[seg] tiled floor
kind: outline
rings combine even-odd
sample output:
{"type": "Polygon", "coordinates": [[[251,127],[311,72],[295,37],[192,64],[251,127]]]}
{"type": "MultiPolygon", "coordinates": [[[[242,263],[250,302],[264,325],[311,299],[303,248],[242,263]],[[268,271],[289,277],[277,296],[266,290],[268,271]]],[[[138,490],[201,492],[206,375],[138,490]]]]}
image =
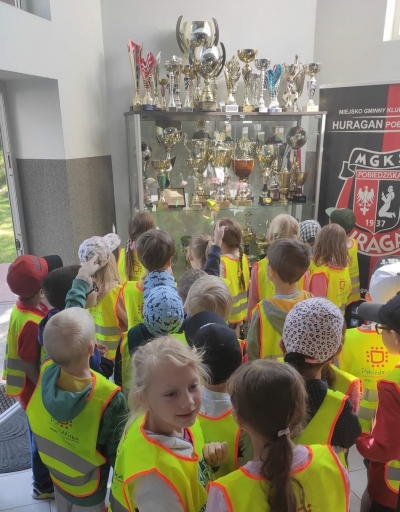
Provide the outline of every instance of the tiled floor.
{"type": "MultiPolygon", "coordinates": [[[[31,475],[30,470],[4,475],[0,475],[0,511],[27,512],[56,512],[56,507],[54,502],[36,502],[30,497],[31,483],[31,475]]],[[[350,452],[350,478],[352,491],[350,512],[359,512],[360,504],[360,500],[366,486],[366,470],[363,464],[361,457],[354,448],[350,452]]]]}

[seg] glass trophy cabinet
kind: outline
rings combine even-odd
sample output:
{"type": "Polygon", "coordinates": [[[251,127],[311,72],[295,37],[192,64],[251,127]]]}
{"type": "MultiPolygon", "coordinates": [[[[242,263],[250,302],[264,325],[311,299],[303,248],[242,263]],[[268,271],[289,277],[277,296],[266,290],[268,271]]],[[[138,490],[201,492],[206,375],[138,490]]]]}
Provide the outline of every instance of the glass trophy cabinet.
{"type": "Polygon", "coordinates": [[[248,113],[194,112],[132,111],[125,113],[128,145],[131,212],[147,209],[154,215],[157,227],[166,231],[174,238],[177,248],[174,264],[174,274],[177,278],[190,266],[186,259],[187,245],[192,235],[202,232],[212,235],[215,221],[224,217],[233,217],[242,225],[244,249],[251,263],[265,256],[265,237],[269,222],[278,214],[289,213],[299,221],[317,218],[321,174],[322,152],[325,127],[326,112],[248,113]]]}

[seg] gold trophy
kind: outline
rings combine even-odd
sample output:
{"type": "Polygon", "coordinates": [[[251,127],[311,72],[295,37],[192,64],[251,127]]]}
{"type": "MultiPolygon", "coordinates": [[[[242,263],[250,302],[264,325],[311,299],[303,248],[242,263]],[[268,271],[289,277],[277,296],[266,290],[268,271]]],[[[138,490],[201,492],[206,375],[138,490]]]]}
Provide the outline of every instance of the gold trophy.
{"type": "Polygon", "coordinates": [[[161,100],[160,104],[161,110],[166,111],[167,107],[166,99],[165,98],[166,92],[166,88],[168,84],[168,80],[167,78],[163,78],[158,80],[160,81],[158,82],[161,87],[161,100]]]}
{"type": "Polygon", "coordinates": [[[209,198],[204,185],[204,174],[208,165],[208,151],[210,143],[210,139],[189,139],[185,133],[184,136],[184,145],[189,154],[189,158],[186,160],[186,164],[193,173],[194,189],[190,206],[192,209],[201,210],[203,206],[209,198]],[[192,147],[191,151],[188,146],[190,140],[192,147]]]}
{"type": "Polygon", "coordinates": [[[255,235],[251,227],[251,218],[252,214],[251,211],[247,211],[245,215],[246,219],[245,225],[242,232],[242,237],[244,244],[244,252],[247,256],[249,253],[249,246],[251,242],[255,239],[255,235]]]}
{"type": "Polygon", "coordinates": [[[192,236],[188,235],[185,235],[180,237],[180,245],[179,250],[183,255],[184,253],[185,260],[186,270],[190,270],[192,268],[188,257],[188,252],[190,243],[192,236]]]}
{"type": "Polygon", "coordinates": [[[166,187],[167,179],[167,171],[171,165],[169,160],[152,160],[151,163],[153,167],[157,172],[157,179],[159,186],[160,191],[159,195],[159,199],[156,205],[157,210],[168,210],[168,204],[166,200],[164,192],[166,187]]]}
{"type": "Polygon", "coordinates": [[[250,141],[247,135],[247,128],[243,128],[243,137],[236,143],[236,149],[233,164],[233,169],[235,174],[239,179],[237,193],[233,202],[234,205],[239,207],[243,206],[247,207],[251,207],[253,203],[253,199],[248,181],[249,178],[254,168],[254,159],[257,142],[250,141]]]}
{"type": "Polygon", "coordinates": [[[245,85],[245,90],[244,97],[242,105],[243,109],[243,112],[253,112],[255,109],[254,105],[252,105],[249,98],[250,84],[250,77],[252,72],[251,67],[249,64],[251,62],[257,57],[258,50],[252,49],[242,49],[237,51],[237,54],[240,60],[246,64],[242,69],[242,73],[245,85]]]}
{"type": "Polygon", "coordinates": [[[309,99],[307,103],[303,108],[303,111],[308,112],[318,112],[319,106],[314,103],[313,98],[315,94],[316,90],[316,80],[315,75],[321,71],[322,67],[320,63],[312,63],[305,66],[305,71],[306,75],[310,76],[310,78],[307,82],[307,90],[309,99]]]}
{"type": "Polygon", "coordinates": [[[178,144],[182,139],[182,131],[175,127],[169,127],[163,128],[157,125],[156,130],[156,137],[158,142],[165,148],[166,152],[166,159],[171,161],[171,152],[177,143],[178,144]]]}
{"type": "Polygon", "coordinates": [[[287,88],[283,95],[284,104],[283,111],[290,112],[299,112],[298,99],[302,94],[304,86],[305,76],[305,65],[299,62],[299,57],[296,53],[294,63],[289,65],[285,64],[282,65],[283,73],[286,80],[287,88]]]}
{"type": "Polygon", "coordinates": [[[275,145],[271,144],[266,144],[257,147],[257,156],[261,169],[262,169],[263,187],[261,195],[259,198],[259,205],[269,205],[272,201],[268,194],[268,183],[272,170],[272,165],[276,159],[276,149],[275,145]]]}
{"type": "Polygon", "coordinates": [[[240,65],[238,59],[235,54],[230,61],[225,64],[224,71],[227,89],[228,95],[225,101],[225,104],[222,108],[223,111],[227,113],[234,113],[239,111],[239,107],[236,100],[235,95],[237,88],[237,83],[240,77],[240,65]]]}
{"type": "Polygon", "coordinates": [[[233,145],[225,141],[225,132],[214,132],[214,138],[211,142],[212,144],[208,152],[209,162],[214,168],[214,174],[219,180],[215,196],[216,201],[220,209],[225,209],[229,208],[231,203],[230,198],[230,194],[227,193],[227,187],[230,178],[229,167],[231,166],[233,154],[233,145]]]}
{"type": "Polygon", "coordinates": [[[284,169],[278,173],[279,188],[280,198],[280,204],[284,205],[288,204],[288,195],[290,187],[291,173],[286,169],[284,169]]]}
{"type": "Polygon", "coordinates": [[[258,233],[256,236],[255,244],[256,244],[258,251],[259,260],[263,259],[265,257],[266,253],[266,249],[267,249],[269,244],[267,240],[266,241],[266,237],[265,233],[258,233]]]}

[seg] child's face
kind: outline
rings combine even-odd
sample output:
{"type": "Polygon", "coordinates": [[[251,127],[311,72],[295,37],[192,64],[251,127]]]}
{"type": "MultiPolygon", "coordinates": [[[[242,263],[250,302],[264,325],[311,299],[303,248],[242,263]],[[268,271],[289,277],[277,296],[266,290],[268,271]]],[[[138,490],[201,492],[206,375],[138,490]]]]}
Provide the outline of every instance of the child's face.
{"type": "Polygon", "coordinates": [[[393,331],[387,330],[383,330],[382,333],[382,340],[390,355],[396,355],[400,354],[400,334],[393,331]]]}
{"type": "Polygon", "coordinates": [[[200,378],[197,370],[190,365],[181,367],[167,361],[159,366],[153,376],[145,394],[141,398],[143,406],[150,412],[152,423],[157,425],[160,432],[171,435],[194,424],[197,415],[200,409],[202,396],[200,378]]]}

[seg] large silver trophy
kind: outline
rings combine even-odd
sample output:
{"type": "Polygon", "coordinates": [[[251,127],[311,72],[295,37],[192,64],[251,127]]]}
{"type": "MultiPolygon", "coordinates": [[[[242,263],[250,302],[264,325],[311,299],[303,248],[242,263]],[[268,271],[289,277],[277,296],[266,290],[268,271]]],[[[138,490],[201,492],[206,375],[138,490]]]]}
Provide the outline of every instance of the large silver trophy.
{"type": "Polygon", "coordinates": [[[296,53],[294,63],[289,65],[285,64],[282,65],[283,76],[285,77],[287,88],[283,95],[284,105],[283,110],[287,112],[299,112],[300,110],[298,106],[298,100],[301,96],[303,91],[305,78],[305,65],[299,61],[299,57],[296,53]]]}
{"type": "Polygon", "coordinates": [[[182,59],[176,56],[172,56],[169,60],[165,62],[165,67],[169,75],[169,81],[170,79],[169,88],[169,99],[168,111],[176,111],[182,107],[180,100],[179,93],[179,83],[183,66],[182,59]]]}
{"type": "Polygon", "coordinates": [[[270,65],[270,59],[256,59],[255,64],[256,68],[260,71],[260,87],[259,91],[260,95],[258,101],[258,112],[267,112],[269,107],[266,107],[264,97],[264,92],[266,89],[265,85],[266,79],[266,73],[270,65]]]}
{"type": "Polygon", "coordinates": [[[145,209],[152,212],[153,206],[149,185],[153,183],[155,179],[147,177],[147,172],[149,163],[152,155],[152,149],[147,143],[143,142],[141,143],[142,161],[142,167],[143,189],[143,200],[145,209]]]}
{"type": "Polygon", "coordinates": [[[307,103],[303,108],[303,111],[310,112],[317,112],[320,106],[315,104],[313,99],[316,91],[316,80],[315,75],[320,72],[322,68],[321,64],[317,63],[312,63],[305,66],[305,73],[311,78],[307,82],[307,90],[309,99],[307,103]]]}
{"type": "Polygon", "coordinates": [[[213,17],[212,21],[189,21],[182,23],[183,16],[179,16],[176,27],[176,36],[178,45],[184,55],[189,57],[190,50],[194,47],[198,47],[205,46],[209,47],[218,45],[219,39],[219,30],[217,21],[213,17]]]}
{"type": "Polygon", "coordinates": [[[201,96],[201,100],[199,106],[202,111],[217,111],[217,101],[210,87],[210,83],[211,79],[216,78],[220,75],[224,67],[226,58],[225,46],[221,42],[218,46],[204,47],[192,47],[189,56],[189,63],[195,66],[196,72],[202,76],[204,80],[204,88],[201,96]]]}
{"type": "Polygon", "coordinates": [[[302,171],[298,159],[298,150],[305,145],[307,141],[307,133],[305,129],[300,126],[294,126],[289,131],[286,140],[288,145],[294,152],[291,168],[291,184],[288,198],[293,200],[293,202],[300,203],[306,202],[306,197],[303,193],[302,188],[307,178],[307,173],[302,171]]]}

